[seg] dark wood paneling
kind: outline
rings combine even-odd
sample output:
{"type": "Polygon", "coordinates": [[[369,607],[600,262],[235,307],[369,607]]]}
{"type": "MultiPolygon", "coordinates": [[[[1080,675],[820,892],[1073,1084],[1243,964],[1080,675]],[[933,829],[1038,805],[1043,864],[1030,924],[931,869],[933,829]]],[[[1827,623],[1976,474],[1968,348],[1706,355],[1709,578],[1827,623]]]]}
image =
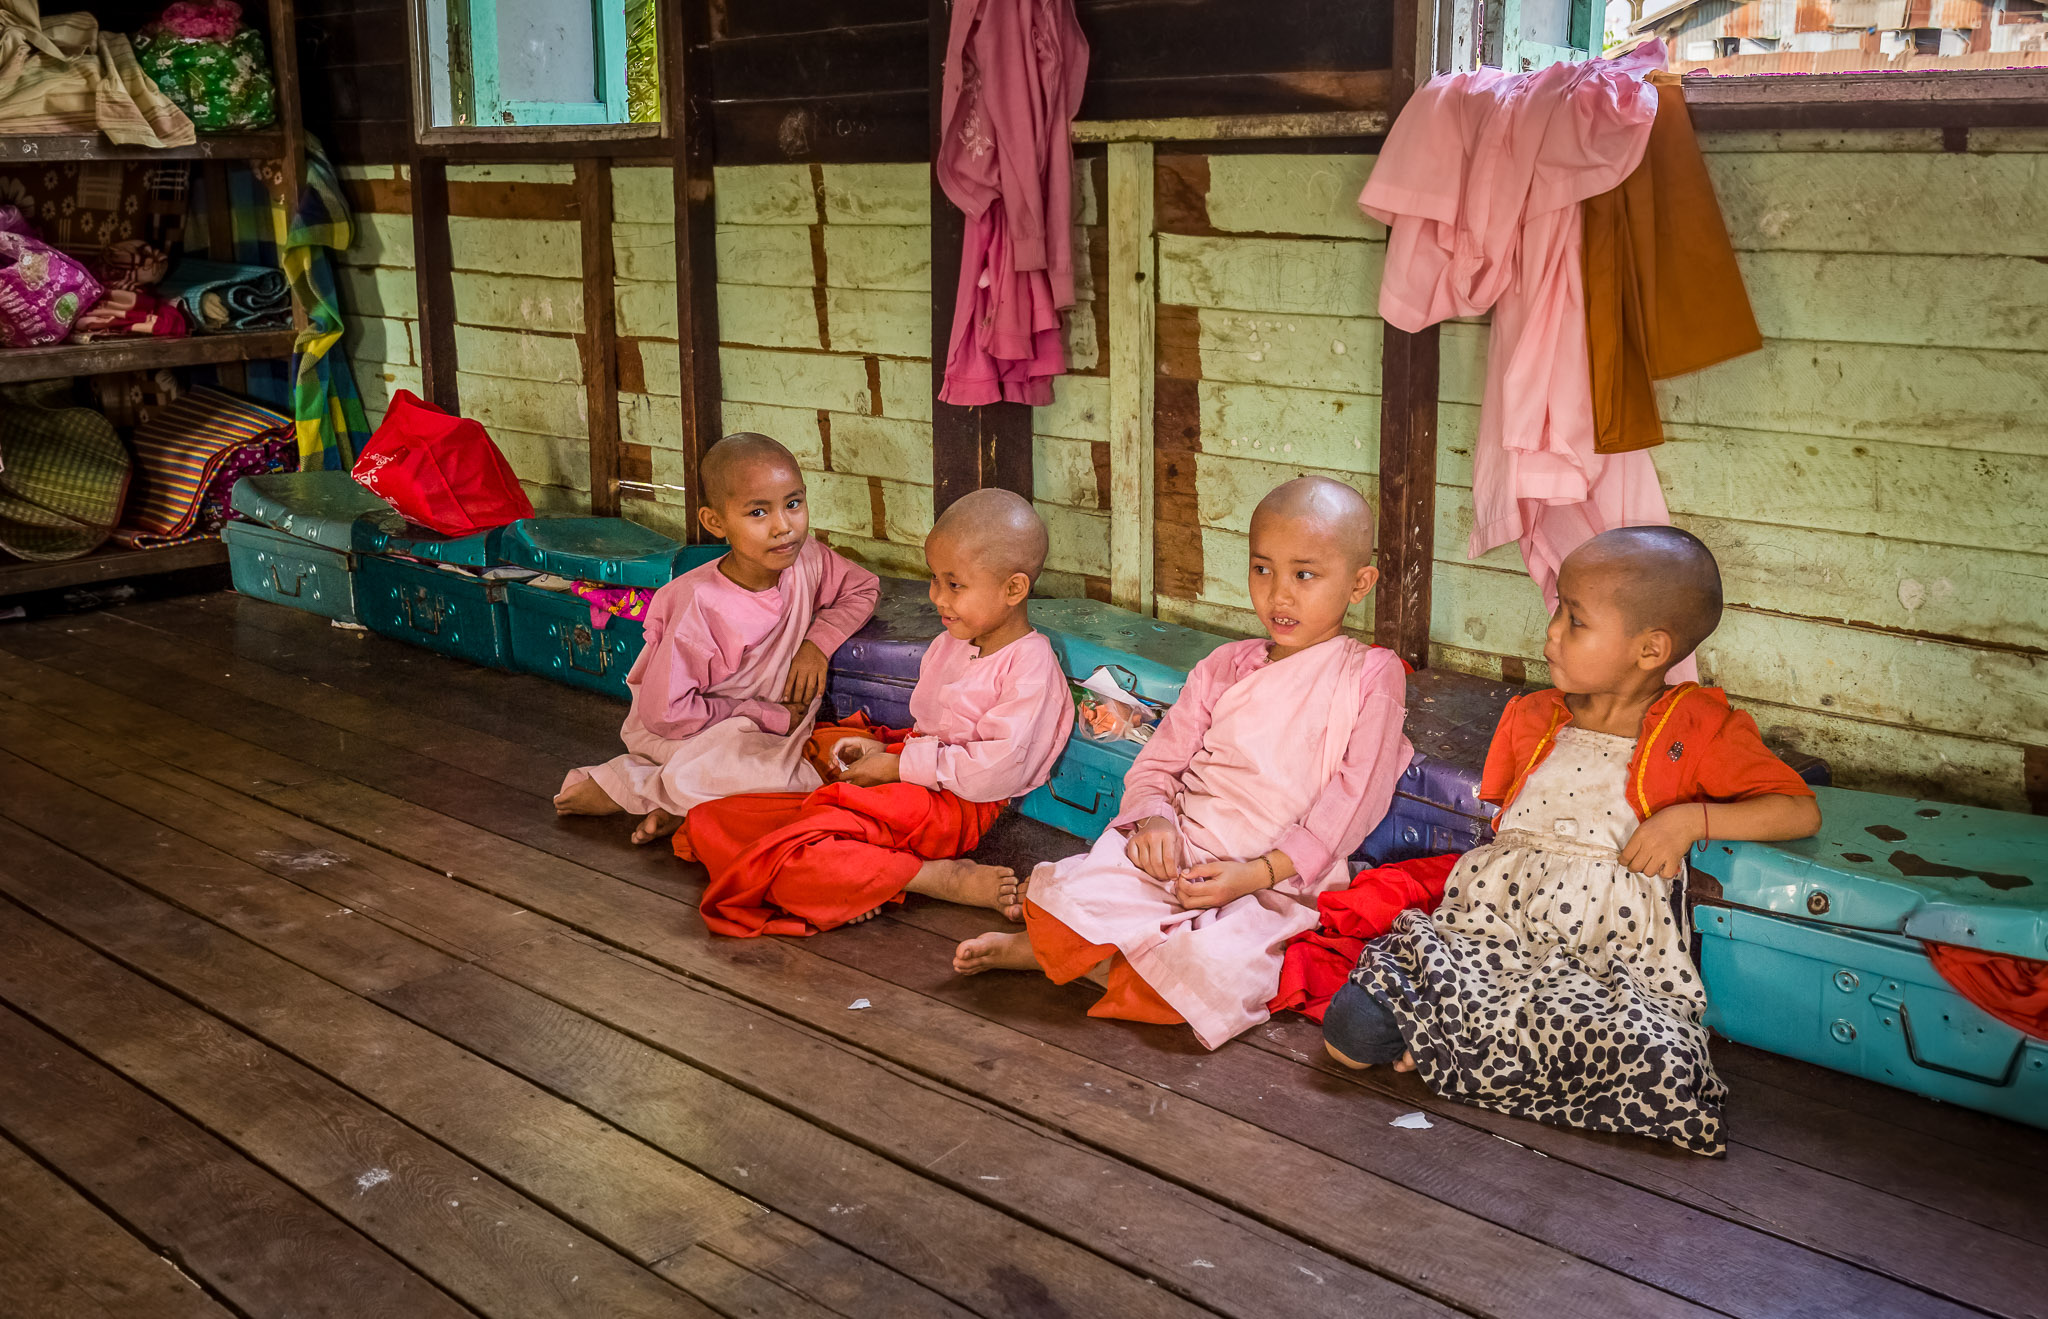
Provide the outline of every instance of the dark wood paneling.
{"type": "Polygon", "coordinates": [[[460,414],[449,223],[449,190],[444,159],[417,159],[412,166],[413,233],[416,258],[416,293],[420,316],[422,379],[430,401],[448,412],[460,414]]]}
{"type": "Polygon", "coordinates": [[[809,98],[713,104],[719,164],[737,165],[790,162],[855,163],[922,161],[929,159],[927,93],[921,88],[909,91],[830,98],[809,98]]]}
{"type": "Polygon", "coordinates": [[[1079,117],[1085,120],[1141,119],[1242,114],[1280,114],[1379,108],[1387,104],[1388,80],[1385,69],[1260,73],[1106,81],[1090,76],[1079,117]]]}
{"type": "Polygon", "coordinates": [[[718,0],[713,6],[712,41],[790,34],[908,22],[923,23],[926,16],[926,0],[718,0]]]}
{"type": "Polygon", "coordinates": [[[1374,638],[1417,668],[1428,665],[1436,481],[1439,342],[1437,326],[1410,334],[1386,325],[1383,340],[1379,486],[1380,492],[1379,565],[1382,576],[1375,598],[1374,638]]]}
{"type": "Polygon", "coordinates": [[[1384,68],[1390,64],[1393,4],[1338,0],[1078,0],[1077,15],[1090,44],[1090,81],[1384,68]]]}
{"type": "Polygon", "coordinates": [[[712,43],[709,68],[719,102],[785,99],[795,91],[806,97],[827,97],[869,92],[907,90],[922,92],[925,85],[926,24],[922,21],[712,43]]]}
{"type": "Polygon", "coordinates": [[[712,30],[715,0],[661,0],[659,15],[665,35],[665,110],[671,135],[674,225],[677,283],[679,380],[682,394],[682,448],[686,458],[685,516],[692,541],[702,540],[700,485],[697,480],[702,454],[722,435],[722,419],[715,239],[714,162],[717,143],[707,51],[701,38],[712,30]]]}

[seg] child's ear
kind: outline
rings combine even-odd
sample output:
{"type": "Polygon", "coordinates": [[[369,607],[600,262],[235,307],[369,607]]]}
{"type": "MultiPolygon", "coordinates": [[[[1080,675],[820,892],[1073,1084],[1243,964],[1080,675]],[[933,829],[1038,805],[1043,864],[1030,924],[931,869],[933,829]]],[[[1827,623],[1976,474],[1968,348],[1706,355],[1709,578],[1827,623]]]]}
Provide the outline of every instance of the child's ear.
{"type": "Polygon", "coordinates": [[[698,518],[701,526],[707,534],[717,539],[724,540],[726,536],[723,519],[711,505],[702,505],[699,510],[698,518]]]}
{"type": "Polygon", "coordinates": [[[1020,572],[1011,574],[1005,582],[1003,592],[1005,603],[1014,606],[1028,599],[1033,580],[1027,575],[1020,572]]]}
{"type": "Polygon", "coordinates": [[[1670,633],[1662,629],[1652,628],[1641,635],[1638,668],[1646,671],[1667,669],[1676,662],[1674,641],[1670,633]]]}
{"type": "Polygon", "coordinates": [[[1373,566],[1368,565],[1359,567],[1356,573],[1349,599],[1353,604],[1362,600],[1374,589],[1380,576],[1379,570],[1373,566]]]}

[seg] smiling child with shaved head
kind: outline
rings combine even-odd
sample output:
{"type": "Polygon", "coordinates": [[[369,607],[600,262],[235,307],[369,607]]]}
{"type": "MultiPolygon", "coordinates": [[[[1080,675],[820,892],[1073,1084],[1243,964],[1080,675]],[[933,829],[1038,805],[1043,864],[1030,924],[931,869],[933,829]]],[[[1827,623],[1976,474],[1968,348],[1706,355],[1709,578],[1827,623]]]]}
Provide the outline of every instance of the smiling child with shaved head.
{"type": "Polygon", "coordinates": [[[954,966],[964,974],[996,969],[1040,970],[1061,984],[1084,975],[1102,981],[1106,992],[1090,1014],[1165,1024],[1186,1022],[1209,1049],[1264,1020],[1280,979],[1282,945],[1316,923],[1318,893],[1349,884],[1347,858],[1384,814],[1412,750],[1403,735],[1405,684],[1402,662],[1343,633],[1344,617],[1375,585],[1373,513],[1356,490],[1328,478],[1304,477],[1279,486],[1261,501],[1251,522],[1249,594],[1268,637],[1225,644],[1192,669],[1182,694],[1126,775],[1122,811],[1089,853],[1038,867],[1009,903],[1026,923],[1023,933],[991,932],[960,944],[954,966]]]}
{"type": "Polygon", "coordinates": [[[639,815],[632,839],[641,844],[672,834],[691,807],[729,793],[809,788],[822,781],[803,756],[832,651],[870,618],[879,593],[878,578],[809,537],[806,487],[796,459],[769,436],[744,432],[719,440],[701,459],[702,526],[730,547],[721,558],[687,572],[656,592],[646,613],[644,646],[627,678],[631,704],[621,732],[626,752],[609,762],[571,771],[554,801],[558,814],[639,815]]]}
{"type": "Polygon", "coordinates": [[[972,905],[997,907],[1013,872],[965,859],[1007,802],[1046,783],[1075,719],[1067,681],[1049,641],[1031,626],[1026,599],[1047,555],[1047,530],[1028,501],[1006,490],[980,490],[962,497],[942,514],[925,542],[931,597],[946,631],[927,648],[910,702],[913,730],[872,729],[865,722],[821,731],[813,740],[814,758],[834,781],[810,794],[761,794],[711,803],[694,809],[676,843],[706,865],[711,877],[699,907],[708,929],[728,935],[807,934],[866,919],[910,891],[972,905]]]}

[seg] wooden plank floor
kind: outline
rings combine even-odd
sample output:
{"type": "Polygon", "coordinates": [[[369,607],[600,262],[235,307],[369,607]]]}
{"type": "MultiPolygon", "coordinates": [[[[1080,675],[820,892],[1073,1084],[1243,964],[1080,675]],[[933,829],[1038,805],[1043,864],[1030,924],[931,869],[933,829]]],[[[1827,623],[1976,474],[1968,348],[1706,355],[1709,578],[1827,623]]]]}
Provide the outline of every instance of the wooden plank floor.
{"type": "MultiPolygon", "coordinates": [[[[693,911],[702,876],[658,849],[632,849],[620,821],[556,821],[546,803],[566,767],[611,755],[620,706],[533,679],[488,672],[226,593],[0,627],[0,1190],[0,1312],[13,1316],[1244,1316],[2035,1316],[2048,1314],[2048,1135],[1728,1044],[1715,1051],[1731,1089],[1727,1159],[1531,1124],[1435,1099],[1412,1076],[1342,1074],[1322,1061],[1317,1029],[1291,1017],[1207,1054],[1183,1032],[1086,1019],[1087,992],[1021,976],[953,977],[949,946],[995,917],[917,900],[883,919],[809,940],[713,940],[693,911]],[[1389,1125],[1420,1109],[1427,1131],[1389,1125]]],[[[1020,864],[1077,846],[1068,836],[1011,818],[984,852],[1020,864]]]]}

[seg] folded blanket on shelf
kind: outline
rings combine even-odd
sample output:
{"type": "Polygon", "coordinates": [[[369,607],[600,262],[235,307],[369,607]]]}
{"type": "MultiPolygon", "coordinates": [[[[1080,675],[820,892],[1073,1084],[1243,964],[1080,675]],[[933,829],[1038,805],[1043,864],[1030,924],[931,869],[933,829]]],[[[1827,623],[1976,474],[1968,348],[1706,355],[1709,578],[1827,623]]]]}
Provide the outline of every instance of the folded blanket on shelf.
{"type": "Polygon", "coordinates": [[[212,388],[198,388],[173,402],[134,432],[135,491],[122,526],[114,532],[114,540],[133,548],[154,548],[215,535],[228,516],[228,492],[240,477],[296,469],[296,439],[291,418],[212,388]]]}
{"type": "Polygon", "coordinates": [[[186,257],[180,260],[170,275],[157,286],[157,295],[179,306],[196,332],[209,333],[285,328],[292,324],[293,315],[289,285],[282,270],[186,257]]]}

